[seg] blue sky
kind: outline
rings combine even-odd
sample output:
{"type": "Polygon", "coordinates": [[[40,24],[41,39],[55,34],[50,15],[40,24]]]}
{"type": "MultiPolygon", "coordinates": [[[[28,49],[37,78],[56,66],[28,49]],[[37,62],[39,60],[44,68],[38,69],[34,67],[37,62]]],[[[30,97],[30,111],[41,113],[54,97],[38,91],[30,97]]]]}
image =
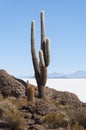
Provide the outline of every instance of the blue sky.
{"type": "Polygon", "coordinates": [[[50,48],[51,54],[51,62],[48,68],[48,73],[54,72],[69,73],[74,72],[78,70],[86,70],[86,0],[0,0],[0,69],[4,69],[11,74],[16,76],[25,75],[32,75],[34,74],[31,56],[30,43],[30,37],[31,21],[34,19],[36,22],[36,39],[37,55],[40,48],[40,11],[43,10],[45,11],[46,29],[46,36],[50,38],[51,44],[50,48]]]}

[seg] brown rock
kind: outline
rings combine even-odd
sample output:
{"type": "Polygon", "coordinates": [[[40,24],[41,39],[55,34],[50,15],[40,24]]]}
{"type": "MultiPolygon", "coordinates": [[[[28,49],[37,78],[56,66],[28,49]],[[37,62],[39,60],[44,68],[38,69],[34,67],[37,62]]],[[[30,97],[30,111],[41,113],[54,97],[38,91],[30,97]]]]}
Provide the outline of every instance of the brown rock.
{"type": "Polygon", "coordinates": [[[17,80],[12,76],[9,74],[4,70],[0,70],[0,93],[5,97],[13,96],[16,97],[16,98],[25,96],[25,87],[22,83],[17,80]]]}
{"type": "Polygon", "coordinates": [[[63,91],[65,92],[54,90],[56,89],[51,89],[47,87],[45,92],[46,94],[46,98],[49,100],[55,100],[59,102],[60,104],[65,105],[69,104],[75,107],[78,107],[82,105],[82,103],[77,96],[78,95],[72,94],[74,93],[63,91]]]}
{"type": "Polygon", "coordinates": [[[27,130],[48,130],[47,126],[45,125],[41,125],[35,124],[31,126],[30,129],[27,130]]]}
{"type": "Polygon", "coordinates": [[[42,124],[44,120],[45,116],[42,116],[38,114],[34,113],[34,119],[36,124],[42,124]]]}
{"type": "Polygon", "coordinates": [[[39,100],[35,102],[35,112],[38,114],[43,116],[44,115],[48,113],[49,113],[50,110],[49,105],[49,104],[41,99],[39,99],[39,100]]]}

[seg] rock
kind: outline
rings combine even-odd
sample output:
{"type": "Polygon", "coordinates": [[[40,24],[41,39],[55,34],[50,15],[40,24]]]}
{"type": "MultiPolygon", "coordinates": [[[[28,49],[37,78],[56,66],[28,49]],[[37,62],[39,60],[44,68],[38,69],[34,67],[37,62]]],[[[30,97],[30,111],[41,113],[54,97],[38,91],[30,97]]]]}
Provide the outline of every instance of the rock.
{"type": "Polygon", "coordinates": [[[0,122],[0,130],[9,129],[10,126],[9,123],[1,121],[0,122]]]}
{"type": "Polygon", "coordinates": [[[54,129],[46,129],[49,130],[70,130],[72,129],[62,128],[58,128],[54,129]]]}
{"type": "Polygon", "coordinates": [[[39,100],[35,102],[35,110],[34,111],[38,114],[43,116],[44,115],[48,113],[50,113],[48,112],[50,111],[49,104],[41,99],[39,99],[39,100]]]}
{"type": "Polygon", "coordinates": [[[45,125],[41,125],[35,124],[31,126],[28,130],[48,130],[48,129],[47,125],[43,124],[45,125]]]}
{"type": "Polygon", "coordinates": [[[28,124],[31,125],[35,124],[35,121],[32,119],[28,119],[28,124]]]}
{"type": "Polygon", "coordinates": [[[50,100],[55,100],[59,102],[60,104],[65,105],[69,104],[75,107],[77,107],[82,106],[82,103],[75,94],[72,94],[74,93],[63,91],[65,92],[54,90],[56,89],[51,89],[47,87],[45,92],[46,96],[47,99],[50,100]]]}
{"type": "Polygon", "coordinates": [[[20,82],[20,83],[26,87],[27,87],[27,83],[21,79],[17,78],[13,76],[13,78],[20,82]]]}
{"type": "Polygon", "coordinates": [[[0,70],[0,94],[1,94],[5,97],[13,96],[17,98],[20,97],[24,97],[25,95],[25,87],[22,83],[17,80],[12,76],[9,74],[4,70],[0,70]]]}
{"type": "Polygon", "coordinates": [[[34,113],[33,117],[35,121],[36,124],[42,124],[44,120],[45,116],[42,116],[38,114],[34,113]]]}
{"type": "Polygon", "coordinates": [[[31,119],[32,115],[31,113],[27,112],[24,113],[24,118],[31,119]]]}

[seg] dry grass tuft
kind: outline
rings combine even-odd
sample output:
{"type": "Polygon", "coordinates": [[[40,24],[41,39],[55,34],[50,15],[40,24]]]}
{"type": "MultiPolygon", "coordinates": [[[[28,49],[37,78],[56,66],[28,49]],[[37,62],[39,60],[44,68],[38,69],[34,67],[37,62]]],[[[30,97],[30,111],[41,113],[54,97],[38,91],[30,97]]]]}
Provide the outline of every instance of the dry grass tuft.
{"type": "Polygon", "coordinates": [[[0,119],[9,124],[11,129],[18,130],[24,130],[25,126],[25,123],[23,122],[25,122],[21,114],[18,110],[17,107],[10,102],[6,100],[2,101],[0,103],[0,119]]]}
{"type": "Polygon", "coordinates": [[[50,127],[48,128],[53,128],[66,127],[68,126],[69,121],[63,114],[55,112],[54,112],[47,114],[45,117],[45,123],[50,127]]]}
{"type": "Polygon", "coordinates": [[[16,104],[17,108],[21,108],[23,106],[27,106],[27,102],[28,103],[26,98],[19,98],[18,100],[17,98],[16,104]]]}

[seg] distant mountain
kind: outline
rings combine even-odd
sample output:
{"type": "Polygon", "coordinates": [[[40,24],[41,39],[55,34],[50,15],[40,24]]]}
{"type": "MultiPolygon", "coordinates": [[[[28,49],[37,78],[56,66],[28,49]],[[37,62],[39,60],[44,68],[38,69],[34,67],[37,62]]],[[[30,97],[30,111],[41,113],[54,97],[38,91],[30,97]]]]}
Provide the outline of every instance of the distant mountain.
{"type": "Polygon", "coordinates": [[[77,72],[67,74],[61,73],[59,73],[55,72],[48,75],[49,78],[86,78],[86,71],[75,71],[77,72]]]}
{"type": "Polygon", "coordinates": [[[34,78],[34,76],[31,76],[27,75],[25,76],[19,76],[16,78],[23,79],[34,78]]]}
{"type": "Polygon", "coordinates": [[[67,74],[67,77],[72,78],[86,78],[86,71],[78,71],[73,73],[67,74]]]}
{"type": "Polygon", "coordinates": [[[51,73],[47,76],[50,78],[66,78],[66,75],[62,73],[52,72],[54,73],[51,73]]]}
{"type": "MultiPolygon", "coordinates": [[[[49,74],[48,73],[48,78],[86,78],[86,71],[75,71],[77,72],[67,74],[54,72],[49,74]]],[[[28,76],[19,76],[18,78],[26,79],[30,78],[34,78],[34,76],[30,75],[32,76],[26,75],[28,76]]]]}

